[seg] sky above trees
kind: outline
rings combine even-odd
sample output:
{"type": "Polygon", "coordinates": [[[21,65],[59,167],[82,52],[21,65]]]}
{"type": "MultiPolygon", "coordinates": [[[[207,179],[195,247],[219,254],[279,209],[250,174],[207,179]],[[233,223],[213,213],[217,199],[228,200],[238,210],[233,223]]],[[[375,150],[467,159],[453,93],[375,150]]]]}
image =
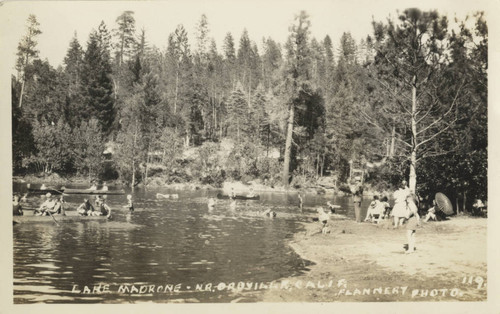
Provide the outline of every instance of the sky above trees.
{"type": "MultiPolygon", "coordinates": [[[[25,22],[28,14],[35,14],[43,31],[39,39],[38,46],[42,61],[46,58],[55,67],[62,64],[67,47],[76,32],[79,42],[85,43],[91,31],[102,21],[110,27],[115,25],[115,18],[125,10],[134,10],[138,30],[144,28],[150,45],[163,49],[167,46],[168,36],[180,23],[186,28],[190,42],[194,42],[194,31],[200,16],[206,14],[208,21],[209,36],[214,38],[218,48],[222,47],[225,36],[229,30],[237,39],[247,29],[250,38],[261,48],[262,37],[270,37],[283,44],[288,36],[288,28],[297,12],[304,9],[310,15],[312,24],[311,31],[312,37],[323,38],[327,35],[331,37],[333,43],[337,43],[343,32],[350,32],[357,42],[372,32],[372,16],[376,20],[384,20],[390,15],[394,17],[396,10],[402,10],[413,5],[417,6],[421,9],[437,9],[443,15],[448,15],[451,22],[455,16],[462,20],[468,14],[474,11],[484,10],[488,21],[488,8],[492,6],[493,1],[479,1],[454,3],[450,5],[449,1],[419,1],[415,4],[410,1],[325,1],[284,1],[280,0],[258,1],[196,1],[187,1],[146,1],[142,2],[94,1],[73,2],[67,1],[7,2],[0,9],[0,20],[2,24],[0,31],[1,45],[6,47],[6,64],[14,64],[16,48],[19,39],[25,31],[25,22]]],[[[8,71],[14,73],[12,66],[8,71]]]]}

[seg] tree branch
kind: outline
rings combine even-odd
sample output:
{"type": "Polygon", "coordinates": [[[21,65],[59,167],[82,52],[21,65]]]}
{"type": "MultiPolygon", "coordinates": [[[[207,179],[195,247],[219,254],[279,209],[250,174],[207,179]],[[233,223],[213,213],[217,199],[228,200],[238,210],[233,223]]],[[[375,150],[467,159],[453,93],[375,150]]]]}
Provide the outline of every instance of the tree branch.
{"type": "Polygon", "coordinates": [[[442,129],[438,131],[430,137],[422,141],[415,145],[416,149],[417,148],[421,146],[430,141],[449,128],[453,122],[454,123],[456,120],[455,118],[452,122],[442,129]]]}
{"type": "MultiPolygon", "coordinates": [[[[441,117],[430,124],[429,125],[418,132],[417,131],[417,135],[422,133],[426,131],[431,128],[438,123],[440,123],[446,117],[450,114],[452,110],[455,106],[459,93],[463,86],[464,86],[465,80],[463,80],[456,93],[452,103],[447,111],[441,117]]],[[[420,143],[416,145],[418,146],[421,144],[420,143]]],[[[455,120],[453,122],[457,120],[455,118],[455,120]]],[[[447,128],[450,126],[446,127],[447,128]]]]}

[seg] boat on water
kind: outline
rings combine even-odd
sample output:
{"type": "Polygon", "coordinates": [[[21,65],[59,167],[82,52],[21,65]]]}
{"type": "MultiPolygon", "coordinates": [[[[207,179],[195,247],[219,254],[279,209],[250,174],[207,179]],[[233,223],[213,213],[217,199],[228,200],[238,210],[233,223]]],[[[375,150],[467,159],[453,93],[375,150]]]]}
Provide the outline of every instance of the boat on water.
{"type": "Polygon", "coordinates": [[[47,215],[41,216],[34,215],[30,213],[22,216],[13,216],[13,224],[30,223],[47,223],[74,222],[97,221],[104,221],[108,220],[108,216],[82,216],[75,211],[66,211],[64,215],[60,214],[56,214],[52,215],[53,217],[47,215]]]}
{"type": "Polygon", "coordinates": [[[67,188],[63,190],[64,194],[82,194],[103,195],[122,195],[126,193],[123,189],[119,190],[103,190],[83,189],[75,189],[67,188]]]}
{"type": "Polygon", "coordinates": [[[41,194],[50,193],[55,195],[58,194],[62,194],[64,190],[64,188],[59,189],[51,188],[42,189],[38,188],[28,188],[28,192],[32,194],[41,194]]]}
{"type": "Polygon", "coordinates": [[[157,193],[156,196],[157,199],[178,199],[179,197],[179,195],[177,194],[165,194],[157,193]]]}
{"type": "MultiPolygon", "coordinates": [[[[236,195],[232,198],[234,199],[239,200],[260,200],[260,195],[249,196],[241,195],[236,195]]],[[[228,195],[218,193],[217,196],[218,199],[230,199],[231,197],[228,195]]]]}
{"type": "Polygon", "coordinates": [[[50,193],[54,195],[61,194],[81,194],[104,195],[122,195],[126,193],[123,189],[119,190],[103,190],[83,189],[79,189],[63,188],[63,187],[59,189],[51,188],[42,189],[36,188],[28,188],[28,192],[32,194],[41,194],[50,193]]]}

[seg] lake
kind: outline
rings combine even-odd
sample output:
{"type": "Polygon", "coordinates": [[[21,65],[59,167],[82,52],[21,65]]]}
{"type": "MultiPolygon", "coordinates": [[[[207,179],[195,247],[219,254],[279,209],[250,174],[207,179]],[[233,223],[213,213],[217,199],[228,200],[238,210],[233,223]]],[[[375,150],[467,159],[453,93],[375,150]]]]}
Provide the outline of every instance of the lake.
{"type": "MultiPolygon", "coordinates": [[[[259,301],[262,292],[259,285],[306,272],[311,263],[302,259],[290,249],[287,243],[295,233],[301,231],[301,222],[310,222],[316,206],[325,205],[328,200],[343,207],[336,212],[354,218],[351,198],[319,195],[306,195],[304,199],[304,214],[299,213],[297,193],[261,193],[260,201],[238,201],[236,211],[229,210],[229,200],[218,200],[216,208],[209,213],[207,206],[207,197],[216,195],[218,191],[171,191],[163,189],[136,190],[133,197],[136,210],[131,216],[122,206],[126,204],[126,195],[107,196],[107,203],[113,209],[111,221],[70,222],[57,224],[52,221],[44,223],[25,223],[13,226],[14,280],[14,303],[63,303],[214,302],[229,302],[240,297],[246,302],[259,301]],[[156,193],[178,193],[180,198],[173,200],[156,200],[156,193]],[[279,214],[275,219],[265,218],[259,213],[270,207],[279,214]],[[239,283],[248,283],[248,289],[236,292],[232,287],[239,283]]],[[[83,201],[84,195],[72,195],[65,197],[69,210],[73,210],[83,201]]],[[[28,198],[28,204],[24,207],[37,207],[44,199],[35,195],[28,198]]],[[[14,190],[22,192],[26,189],[25,185],[14,184],[14,190]]],[[[370,198],[365,196],[363,207],[365,211],[370,198]]],[[[24,215],[31,215],[32,211],[26,211],[24,215]]]]}

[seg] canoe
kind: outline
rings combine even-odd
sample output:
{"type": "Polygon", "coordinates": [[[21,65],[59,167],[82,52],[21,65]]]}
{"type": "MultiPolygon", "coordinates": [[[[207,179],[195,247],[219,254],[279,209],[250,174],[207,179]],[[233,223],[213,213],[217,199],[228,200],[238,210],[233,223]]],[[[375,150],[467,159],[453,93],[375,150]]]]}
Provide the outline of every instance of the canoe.
{"type": "Polygon", "coordinates": [[[157,199],[178,199],[179,197],[179,195],[177,194],[165,194],[157,193],[156,196],[157,199]]]}
{"type": "Polygon", "coordinates": [[[13,224],[30,223],[55,223],[54,218],[58,223],[63,222],[74,222],[97,221],[104,221],[108,220],[107,216],[81,216],[75,211],[66,211],[66,215],[57,214],[53,215],[54,219],[50,216],[37,216],[32,214],[31,212],[27,213],[25,210],[25,215],[21,216],[13,216],[13,224]]]}
{"type": "Polygon", "coordinates": [[[32,194],[45,194],[50,192],[50,193],[54,195],[61,194],[63,193],[64,189],[59,189],[49,188],[45,189],[33,188],[28,188],[28,192],[32,194]]]}
{"type": "Polygon", "coordinates": [[[122,190],[100,190],[80,189],[73,189],[67,188],[65,189],[64,190],[64,194],[83,194],[102,195],[121,195],[125,194],[125,192],[122,188],[122,190]]]}
{"type": "MultiPolygon", "coordinates": [[[[260,196],[258,195],[253,196],[251,197],[243,195],[236,195],[232,198],[234,199],[241,200],[260,200],[260,196]]],[[[230,199],[230,195],[220,194],[221,193],[217,194],[217,198],[220,199],[230,199]]]]}

